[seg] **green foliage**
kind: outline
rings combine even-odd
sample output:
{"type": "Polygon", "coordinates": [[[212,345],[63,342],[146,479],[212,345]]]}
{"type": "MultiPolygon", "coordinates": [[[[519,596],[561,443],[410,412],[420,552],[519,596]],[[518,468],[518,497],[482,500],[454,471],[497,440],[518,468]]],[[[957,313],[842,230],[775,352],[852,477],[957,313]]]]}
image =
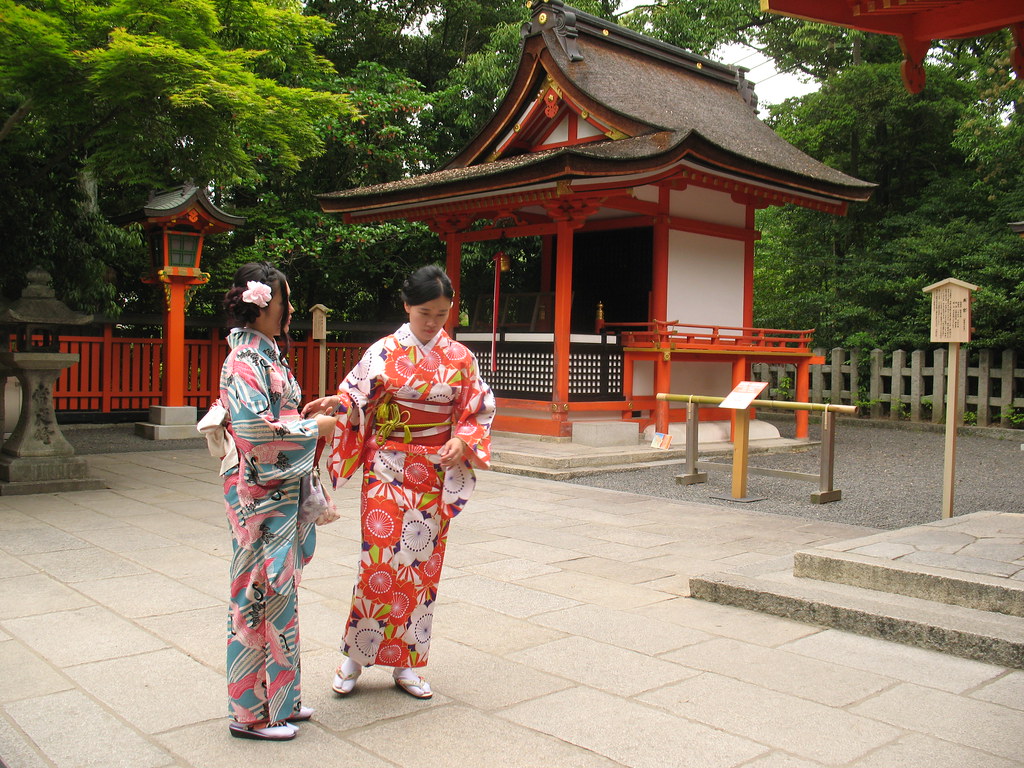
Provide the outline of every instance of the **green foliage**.
{"type": "Polygon", "coordinates": [[[895,64],[864,64],[852,67],[823,84],[819,92],[774,108],[770,120],[781,135],[827,164],[879,184],[870,202],[852,204],[846,217],[838,218],[800,209],[770,209],[759,214],[759,226],[765,234],[756,254],[755,322],[773,327],[816,328],[816,345],[893,349],[923,348],[929,345],[930,301],[920,289],[950,275],[982,286],[974,305],[975,344],[1000,348],[1024,345],[1024,324],[1015,309],[1024,291],[1024,244],[1007,229],[1013,203],[994,204],[998,197],[1020,199],[1021,162],[991,148],[1003,141],[1002,153],[1016,145],[1015,122],[984,121],[974,85],[945,67],[928,67],[928,87],[916,96],[904,90],[895,64]],[[991,133],[965,128],[980,119],[991,133]],[[978,175],[990,158],[988,176],[978,175]]]}
{"type": "Polygon", "coordinates": [[[322,90],[331,72],[330,64],[315,52],[315,44],[331,27],[325,20],[303,16],[300,3],[283,0],[216,3],[212,0],[79,2],[48,0],[28,3],[0,0],[0,185],[9,237],[3,258],[5,295],[16,295],[31,264],[54,264],[54,276],[83,307],[109,312],[160,307],[157,293],[137,285],[147,259],[139,238],[110,225],[104,218],[138,208],[149,190],[191,181],[226,186],[296,173],[304,161],[323,151],[324,142],[316,127],[323,121],[348,119],[356,114],[344,93],[322,90]]]}
{"type": "MultiPolygon", "coordinates": [[[[31,264],[49,268],[62,298],[82,311],[157,311],[163,297],[138,279],[147,261],[137,232],[111,226],[105,218],[140,207],[150,189],[192,180],[215,190],[217,204],[248,219],[236,232],[208,239],[202,262],[212,281],[194,292],[190,313],[214,316],[233,270],[246,260],[269,259],[287,271],[300,315],[316,302],[333,308],[332,319],[372,322],[399,317],[398,283],[416,265],[444,261],[443,244],[420,224],[357,225],[320,213],[315,194],[390,181],[438,168],[472,139],[504,97],[520,51],[520,24],[530,16],[522,0],[308,0],[96,0],[0,0],[0,231],[5,232],[2,291],[15,297],[31,264]]],[[[928,346],[929,301],[920,288],[951,275],[980,285],[973,308],[978,346],[1024,348],[1024,243],[1005,224],[1024,219],[1024,83],[1009,76],[1010,33],[940,43],[930,55],[926,90],[913,96],[902,87],[896,39],[761,13],[758,0],[652,0],[622,14],[619,0],[575,0],[578,8],[708,56],[725,43],[747,43],[774,59],[777,68],[821,81],[821,91],[774,107],[764,117],[781,135],[823,162],[879,185],[869,203],[852,203],[845,218],[793,207],[759,211],[754,322],[769,328],[816,328],[816,345],[890,349],[928,346]]],[[[464,248],[463,310],[492,287],[494,243],[479,243],[464,248]]],[[[503,290],[532,290],[538,282],[537,243],[525,238],[503,246],[515,263],[503,290]]]]}

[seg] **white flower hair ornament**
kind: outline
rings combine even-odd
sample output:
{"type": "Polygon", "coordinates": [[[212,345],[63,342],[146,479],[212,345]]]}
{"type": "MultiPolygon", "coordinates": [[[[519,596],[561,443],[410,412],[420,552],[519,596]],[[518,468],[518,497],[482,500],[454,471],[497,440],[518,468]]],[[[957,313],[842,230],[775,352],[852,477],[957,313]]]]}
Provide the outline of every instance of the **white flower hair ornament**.
{"type": "Polygon", "coordinates": [[[272,297],[272,290],[270,286],[264,283],[257,281],[247,281],[247,288],[242,295],[242,301],[263,308],[267,307],[272,297]]]}

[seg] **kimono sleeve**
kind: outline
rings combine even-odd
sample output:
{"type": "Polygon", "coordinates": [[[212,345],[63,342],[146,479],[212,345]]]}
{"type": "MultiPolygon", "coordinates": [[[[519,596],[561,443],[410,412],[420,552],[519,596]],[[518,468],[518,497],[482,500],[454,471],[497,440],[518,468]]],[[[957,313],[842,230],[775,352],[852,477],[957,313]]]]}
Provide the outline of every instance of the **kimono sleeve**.
{"type": "Polygon", "coordinates": [[[231,418],[231,426],[237,447],[251,476],[250,483],[264,485],[269,482],[304,476],[312,471],[318,430],[315,418],[281,421],[275,413],[273,397],[279,404],[284,380],[268,366],[236,359],[232,367],[232,373],[225,389],[231,418]]]}
{"type": "Polygon", "coordinates": [[[480,376],[476,358],[469,352],[462,388],[455,413],[454,435],[464,441],[469,449],[466,457],[472,465],[486,469],[490,464],[490,431],[495,412],[495,400],[492,390],[480,376]]]}
{"type": "Polygon", "coordinates": [[[381,355],[381,345],[379,341],[369,348],[358,363],[338,386],[338,394],[340,401],[338,416],[338,426],[332,438],[328,469],[335,487],[348,480],[360,464],[370,434],[373,409],[383,387],[374,373],[374,362],[381,355]]]}

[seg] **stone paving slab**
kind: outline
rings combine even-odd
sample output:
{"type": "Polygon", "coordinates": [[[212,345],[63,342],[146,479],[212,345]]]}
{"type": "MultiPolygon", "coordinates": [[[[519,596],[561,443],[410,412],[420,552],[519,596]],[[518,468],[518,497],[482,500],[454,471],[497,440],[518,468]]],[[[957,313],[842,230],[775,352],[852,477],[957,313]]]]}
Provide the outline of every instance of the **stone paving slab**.
{"type": "MultiPolygon", "coordinates": [[[[0,499],[0,761],[8,768],[217,768],[230,766],[412,768],[433,764],[488,768],[746,768],[1024,766],[1024,672],[685,597],[689,578],[738,563],[769,563],[808,547],[820,548],[875,534],[871,529],[575,486],[534,478],[483,472],[477,496],[453,525],[437,610],[429,675],[436,697],[423,703],[396,691],[386,670],[367,669],[354,696],[342,700],[328,690],[358,555],[357,483],[335,492],[344,519],[322,530],[301,591],[304,702],[318,712],[292,743],[270,744],[231,739],[227,731],[223,652],[224,600],[230,547],[214,460],[198,448],[89,456],[91,470],[108,484],[107,490],[0,499]]],[[[970,557],[991,557],[993,550],[975,547],[970,557]]]]}

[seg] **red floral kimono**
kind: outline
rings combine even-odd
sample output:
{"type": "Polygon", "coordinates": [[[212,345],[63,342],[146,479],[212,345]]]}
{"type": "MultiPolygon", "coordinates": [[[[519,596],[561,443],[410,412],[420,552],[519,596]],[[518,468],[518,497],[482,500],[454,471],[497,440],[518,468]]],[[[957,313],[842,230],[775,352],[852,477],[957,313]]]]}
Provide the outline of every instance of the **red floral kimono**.
{"type": "Polygon", "coordinates": [[[362,551],[352,605],[341,647],[344,653],[362,666],[422,667],[427,663],[433,614],[450,520],[462,510],[475,486],[474,466],[489,467],[489,432],[494,413],[494,399],[489,387],[480,379],[475,356],[463,345],[441,331],[428,344],[420,344],[407,324],[373,345],[339,386],[341,416],[328,464],[334,482],[343,484],[361,463],[364,472],[361,499],[362,551]],[[468,446],[463,463],[447,471],[440,466],[439,450],[454,435],[468,446]]]}

